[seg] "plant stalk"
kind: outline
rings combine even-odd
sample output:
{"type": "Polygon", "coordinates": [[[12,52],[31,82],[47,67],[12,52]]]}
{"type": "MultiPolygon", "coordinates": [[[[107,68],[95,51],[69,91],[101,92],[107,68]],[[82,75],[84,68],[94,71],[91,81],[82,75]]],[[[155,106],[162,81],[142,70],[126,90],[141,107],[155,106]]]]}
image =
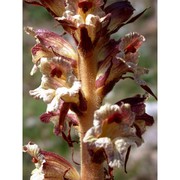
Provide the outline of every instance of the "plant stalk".
{"type": "Polygon", "coordinates": [[[92,53],[87,56],[80,55],[80,59],[79,66],[80,67],[79,72],[82,85],[82,89],[85,97],[87,101],[87,111],[82,115],[79,117],[80,121],[80,141],[81,161],[81,180],[103,180],[104,178],[103,165],[92,162],[91,156],[90,155],[88,151],[87,144],[83,143],[83,140],[84,136],[88,129],[92,127],[93,123],[94,111],[98,109],[101,105],[101,101],[99,97],[97,96],[96,91],[95,83],[97,71],[97,62],[95,61],[95,57],[93,57],[93,53],[92,53]]]}

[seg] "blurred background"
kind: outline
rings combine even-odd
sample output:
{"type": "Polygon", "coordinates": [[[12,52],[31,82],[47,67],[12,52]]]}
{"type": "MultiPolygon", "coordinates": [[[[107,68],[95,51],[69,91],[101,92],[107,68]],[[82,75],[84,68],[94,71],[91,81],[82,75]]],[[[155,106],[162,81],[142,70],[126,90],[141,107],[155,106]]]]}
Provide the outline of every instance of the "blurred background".
{"type": "MultiPolygon", "coordinates": [[[[29,96],[29,91],[38,87],[41,79],[41,74],[37,73],[33,76],[29,76],[33,65],[31,59],[30,49],[35,44],[35,40],[30,36],[26,35],[23,30],[23,144],[27,144],[29,141],[33,141],[43,149],[48,151],[52,151],[64,157],[72,163],[71,151],[68,147],[67,143],[59,137],[55,136],[53,133],[53,124],[44,124],[40,122],[39,117],[46,109],[46,105],[40,100],[36,100],[29,96]]],[[[143,78],[148,84],[157,96],[157,0],[130,0],[135,10],[135,15],[146,8],[150,8],[138,20],[131,24],[125,26],[118,31],[114,37],[115,38],[121,37],[130,32],[137,32],[145,36],[146,40],[142,46],[139,53],[140,54],[139,65],[149,69],[149,73],[143,76],[143,78]]],[[[127,166],[127,175],[123,170],[117,169],[115,171],[115,180],[157,180],[157,124],[156,120],[157,114],[157,103],[153,97],[150,98],[147,104],[147,110],[150,115],[154,116],[155,122],[153,126],[148,128],[148,131],[143,135],[145,143],[141,147],[132,149],[127,166]]],[[[46,28],[50,30],[62,34],[63,30],[44,8],[30,5],[23,3],[23,26],[31,26],[35,28],[46,28]]],[[[139,93],[145,93],[137,84],[130,80],[127,80],[117,83],[113,92],[108,94],[105,100],[109,102],[113,103],[120,99],[138,94],[139,93]]],[[[23,179],[28,180],[30,177],[31,171],[35,168],[30,156],[26,154],[23,154],[23,179]]],[[[79,162],[79,154],[78,145],[75,145],[75,152],[74,157],[75,161],[79,162]]],[[[75,165],[78,169],[80,168],[75,165]]],[[[75,139],[77,138],[75,134],[75,139]]]]}

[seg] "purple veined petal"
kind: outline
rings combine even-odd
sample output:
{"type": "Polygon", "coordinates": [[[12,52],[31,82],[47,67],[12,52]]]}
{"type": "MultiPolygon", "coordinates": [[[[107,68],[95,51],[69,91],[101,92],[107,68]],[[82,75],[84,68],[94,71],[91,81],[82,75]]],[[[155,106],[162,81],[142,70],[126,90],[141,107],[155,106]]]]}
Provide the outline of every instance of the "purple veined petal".
{"type": "Polygon", "coordinates": [[[109,39],[109,37],[103,37],[101,38],[100,38],[96,45],[96,47],[94,51],[95,54],[97,54],[97,61],[98,61],[100,65],[99,66],[104,63],[106,63],[107,59],[110,58],[115,57],[116,55],[119,51],[119,46],[118,48],[119,41],[117,41],[113,39],[109,39]]]}
{"type": "Polygon", "coordinates": [[[96,38],[94,42],[95,45],[99,42],[100,47],[101,46],[104,44],[106,44],[108,41],[109,43],[110,35],[107,34],[108,31],[107,28],[109,24],[111,19],[111,15],[109,14],[106,15],[102,15],[104,16],[100,18],[100,27],[101,28],[97,29],[96,36],[96,38]],[[103,43],[102,43],[98,41],[103,41],[105,42],[103,43]]]}
{"type": "Polygon", "coordinates": [[[96,77],[96,88],[99,88],[105,85],[106,81],[108,77],[112,66],[112,62],[108,60],[104,61],[100,66],[96,77]]]}
{"type": "MultiPolygon", "coordinates": [[[[106,95],[121,78],[123,79],[122,76],[128,72],[130,72],[134,74],[134,79],[138,84],[145,85],[144,81],[140,80],[139,76],[145,73],[147,73],[147,69],[138,67],[137,65],[138,61],[138,54],[137,50],[141,45],[144,40],[145,40],[143,36],[138,34],[139,33],[129,33],[131,34],[127,34],[123,39],[122,37],[119,45],[119,49],[120,53],[118,55],[118,50],[116,51],[114,50],[114,57],[115,55],[117,56],[111,59],[106,58],[108,59],[102,61],[97,74],[96,83],[97,89],[102,93],[100,94],[106,95]]],[[[116,49],[117,44],[115,42],[115,47],[114,49],[116,49]]],[[[109,56],[111,55],[110,53],[109,56]]]]}
{"type": "Polygon", "coordinates": [[[127,24],[132,23],[138,19],[141,15],[145,13],[145,11],[149,8],[147,8],[141,12],[128,20],[128,21],[123,23],[121,27],[127,24]]]}
{"type": "Polygon", "coordinates": [[[41,113],[40,118],[41,122],[45,123],[49,123],[51,120],[51,118],[55,117],[53,116],[58,116],[58,113],[51,112],[47,112],[42,114],[41,113]]]}
{"type": "MultiPolygon", "coordinates": [[[[113,58],[112,60],[111,58],[111,63],[112,63],[111,67],[108,71],[108,78],[107,76],[103,83],[101,83],[101,87],[98,88],[100,89],[97,89],[98,92],[104,95],[105,95],[109,92],[111,91],[114,86],[121,78],[123,74],[125,74],[131,70],[128,66],[123,59],[119,58],[113,58]]],[[[96,82],[100,84],[98,81],[96,82]]]]}
{"type": "Polygon", "coordinates": [[[48,49],[41,44],[40,43],[36,44],[31,50],[32,56],[32,61],[35,65],[39,60],[39,59],[43,57],[48,57],[46,58],[51,57],[54,55],[52,51],[48,51],[50,50],[48,49]]]}
{"type": "Polygon", "coordinates": [[[110,76],[108,78],[108,82],[112,81],[116,79],[118,79],[124,74],[129,71],[129,69],[127,65],[125,64],[123,59],[117,58],[113,58],[112,61],[113,64],[111,69],[110,76]]]}
{"type": "Polygon", "coordinates": [[[70,34],[73,35],[74,31],[77,30],[77,25],[74,21],[74,20],[71,16],[67,18],[64,17],[60,18],[56,18],[58,22],[62,25],[63,29],[70,34]]]}
{"type": "Polygon", "coordinates": [[[135,32],[132,32],[126,35],[124,36],[126,37],[121,38],[121,41],[119,45],[119,50],[125,54],[131,53],[135,53],[139,48],[145,40],[144,36],[141,35],[135,32]]]}
{"type": "Polygon", "coordinates": [[[61,135],[62,131],[65,131],[66,129],[66,117],[70,107],[70,103],[67,103],[63,101],[60,101],[59,107],[60,108],[55,111],[50,111],[46,110],[48,111],[44,113],[40,116],[40,120],[44,123],[47,123],[52,122],[54,125],[54,131],[53,129],[54,134],[58,136],[59,135],[61,135]]]}
{"type": "Polygon", "coordinates": [[[25,2],[33,5],[38,5],[43,7],[47,9],[47,11],[49,11],[52,16],[57,17],[62,16],[65,10],[65,5],[64,0],[25,0],[25,2]]]}
{"type": "Polygon", "coordinates": [[[145,104],[146,99],[147,101],[148,95],[146,94],[142,96],[140,95],[136,95],[136,96],[120,100],[116,104],[120,106],[124,103],[126,103],[130,104],[132,112],[136,113],[135,114],[135,118],[134,125],[135,126],[137,135],[141,138],[141,136],[146,130],[146,126],[152,126],[154,122],[154,118],[148,114],[146,113],[145,104]]]}
{"type": "Polygon", "coordinates": [[[78,57],[76,52],[69,42],[68,42],[62,38],[62,37],[55,33],[48,30],[43,29],[39,29],[35,30],[31,27],[26,27],[25,30],[27,34],[31,34],[32,35],[39,41],[41,45],[53,52],[57,57],[58,55],[66,58],[73,59],[76,61],[77,61],[78,57]]]}
{"type": "Polygon", "coordinates": [[[32,56],[32,60],[34,64],[38,64],[39,63],[38,61],[42,58],[47,58],[48,61],[52,63],[53,62],[57,64],[67,71],[67,69],[68,67],[70,71],[70,68],[74,68],[74,70],[77,66],[77,62],[74,60],[70,58],[63,56],[62,56],[58,54],[55,55],[53,51],[51,50],[53,49],[49,49],[42,45],[42,44],[39,43],[35,45],[31,50],[32,56]]]}
{"type": "Polygon", "coordinates": [[[146,102],[149,96],[146,92],[144,95],[141,95],[139,94],[135,96],[123,99],[117,102],[116,104],[120,106],[125,103],[126,103],[130,104],[132,112],[134,112],[136,115],[136,117],[146,117],[146,112],[145,114],[146,110],[145,100],[146,102]]]}
{"type": "Polygon", "coordinates": [[[137,94],[139,95],[135,95],[135,96],[123,99],[117,102],[116,104],[121,105],[122,101],[124,103],[128,103],[132,105],[135,105],[140,103],[144,103],[144,102],[148,97],[146,94],[141,96],[142,95],[137,94]]]}
{"type": "Polygon", "coordinates": [[[75,168],[66,160],[63,157],[51,152],[43,151],[41,149],[41,154],[44,155],[46,162],[45,161],[45,166],[43,170],[48,173],[47,174],[47,176],[45,173],[45,178],[52,178],[53,174],[54,176],[56,172],[57,173],[57,177],[58,179],[61,174],[65,180],[65,178],[67,179],[80,180],[80,178],[79,174],[75,168]],[[54,165],[55,167],[52,166],[54,165]]]}
{"type": "MultiPolygon", "coordinates": [[[[132,126],[134,122],[135,118],[135,113],[132,111],[131,106],[131,105],[127,103],[123,103],[120,107],[121,112],[119,117],[118,115],[116,119],[116,117],[115,115],[115,119],[110,120],[116,122],[118,123],[120,122],[124,124],[125,125],[132,126]]],[[[108,119],[109,122],[110,119],[108,119]]]]}
{"type": "Polygon", "coordinates": [[[78,0],[66,0],[65,3],[65,13],[64,11],[63,16],[58,17],[54,18],[61,24],[65,31],[72,35],[74,34],[74,32],[78,27],[78,26],[82,21],[82,17],[79,15],[78,10],[78,0]]]}
{"type": "Polygon", "coordinates": [[[64,129],[65,125],[65,119],[70,107],[70,103],[62,102],[59,110],[59,121],[57,126],[55,127],[54,132],[57,136],[58,135],[62,133],[60,132],[64,129]]]}
{"type": "Polygon", "coordinates": [[[23,152],[25,152],[32,156],[32,160],[35,165],[36,169],[35,168],[32,172],[31,180],[44,179],[67,179],[80,180],[80,176],[76,169],[65,159],[63,157],[56,154],[55,153],[42,150],[35,144],[31,142],[30,141],[27,145],[23,146],[23,152]]]}
{"type": "Polygon", "coordinates": [[[124,54],[124,51],[122,54],[120,53],[122,55],[118,56],[123,59],[124,59],[124,60],[127,64],[129,67],[131,63],[132,64],[133,64],[134,67],[138,64],[139,60],[139,54],[137,50],[136,52],[132,53],[133,52],[126,53],[128,54],[124,54]]]}
{"type": "Polygon", "coordinates": [[[117,32],[124,22],[126,21],[132,16],[134,9],[130,3],[129,1],[119,1],[121,2],[117,2],[113,3],[105,8],[105,10],[106,14],[111,13],[111,21],[108,27],[109,31],[109,33],[112,33],[110,34],[117,32]]]}
{"type": "Polygon", "coordinates": [[[131,97],[123,99],[117,102],[116,104],[120,106],[125,103],[126,103],[130,104],[131,108],[132,111],[137,115],[141,115],[145,113],[145,102],[148,98],[148,95],[146,94],[142,96],[138,94],[138,95],[131,97]]]}
{"type": "Polygon", "coordinates": [[[51,32],[47,30],[42,30],[40,29],[36,31],[36,36],[39,41],[47,48],[52,48],[53,52],[54,52],[65,57],[74,59],[75,61],[78,58],[76,53],[72,46],[65,40],[57,34],[53,32],[51,32]]]}
{"type": "Polygon", "coordinates": [[[36,44],[32,49],[32,60],[35,65],[34,66],[31,72],[31,75],[33,75],[37,70],[39,66],[39,68],[42,74],[45,74],[50,76],[53,77],[55,76],[62,79],[66,79],[68,83],[69,82],[73,80],[74,80],[77,75],[77,63],[75,60],[60,56],[55,56],[53,52],[45,47],[39,43],[40,44],[36,44]]]}

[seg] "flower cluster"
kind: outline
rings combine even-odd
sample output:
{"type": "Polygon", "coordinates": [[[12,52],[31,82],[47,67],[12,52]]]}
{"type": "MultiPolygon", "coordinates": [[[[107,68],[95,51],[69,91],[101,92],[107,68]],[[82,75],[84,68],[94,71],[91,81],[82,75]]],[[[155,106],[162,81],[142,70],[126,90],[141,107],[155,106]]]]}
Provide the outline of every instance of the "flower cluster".
{"type": "MultiPolygon", "coordinates": [[[[114,104],[101,104],[104,98],[113,88],[116,83],[122,79],[129,78],[133,80],[147,92],[156,97],[144,81],[139,77],[143,74],[148,72],[147,69],[138,66],[138,51],[145,39],[143,36],[135,32],[130,33],[116,40],[112,39],[111,35],[117,32],[122,26],[133,22],[143,14],[147,9],[132,17],[134,10],[130,2],[124,0],[115,2],[111,4],[105,0],[26,0],[27,3],[40,6],[46,8],[54,18],[63,28],[65,32],[74,40],[74,45],[63,38],[63,36],[45,29],[34,29],[30,27],[25,28],[26,33],[31,35],[35,38],[36,42],[31,51],[34,65],[31,72],[32,76],[38,69],[42,75],[40,87],[30,91],[30,95],[37,99],[42,99],[47,105],[46,112],[40,116],[41,121],[45,123],[53,122],[54,126],[54,133],[61,136],[72,146],[71,137],[67,138],[65,134],[68,124],[77,127],[81,125],[81,117],[88,113],[91,107],[88,103],[86,88],[88,81],[93,86],[92,89],[93,98],[99,101],[94,103],[95,109],[92,115],[92,126],[85,133],[82,143],[86,143],[93,162],[101,163],[107,160],[108,164],[111,168],[125,166],[127,161],[131,146],[135,144],[139,147],[143,141],[142,135],[145,131],[147,126],[153,125],[153,118],[145,112],[145,105],[146,95],[139,95],[121,100],[114,104]],[[88,70],[87,64],[93,64],[93,73],[88,70]],[[100,160],[94,158],[100,153],[101,157],[100,160]],[[82,69],[86,66],[87,71],[85,75],[82,69]],[[128,77],[125,76],[126,72],[130,74],[128,77]]],[[[38,169],[42,169],[43,164],[46,159],[46,153],[40,153],[38,148],[36,155],[33,155],[38,163],[38,169]],[[41,158],[42,154],[45,159],[41,158]]],[[[24,151],[29,152],[32,145],[26,145],[24,151]]],[[[53,157],[52,161],[56,159],[54,155],[48,154],[53,157]]],[[[66,174],[68,175],[72,170],[69,169],[66,174]]],[[[73,172],[75,176],[78,178],[77,172],[73,172]]],[[[68,169],[63,168],[63,173],[68,169]]]]}

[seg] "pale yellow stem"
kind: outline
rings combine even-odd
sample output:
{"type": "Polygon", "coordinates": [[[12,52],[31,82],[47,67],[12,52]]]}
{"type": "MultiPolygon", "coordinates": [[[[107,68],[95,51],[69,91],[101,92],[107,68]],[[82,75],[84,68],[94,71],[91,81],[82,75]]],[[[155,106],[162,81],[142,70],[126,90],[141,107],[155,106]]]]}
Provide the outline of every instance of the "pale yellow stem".
{"type": "Polygon", "coordinates": [[[102,164],[93,163],[91,157],[88,151],[87,144],[83,143],[83,138],[88,129],[92,127],[93,123],[93,121],[94,111],[98,109],[101,103],[101,98],[100,100],[96,93],[95,82],[97,71],[97,63],[95,60],[92,52],[92,54],[88,54],[88,57],[86,56],[81,55],[80,57],[79,68],[80,66],[79,72],[82,84],[82,89],[85,97],[87,101],[87,111],[82,115],[79,117],[80,121],[80,129],[81,157],[81,180],[102,180],[104,179],[103,166],[102,164]]]}

